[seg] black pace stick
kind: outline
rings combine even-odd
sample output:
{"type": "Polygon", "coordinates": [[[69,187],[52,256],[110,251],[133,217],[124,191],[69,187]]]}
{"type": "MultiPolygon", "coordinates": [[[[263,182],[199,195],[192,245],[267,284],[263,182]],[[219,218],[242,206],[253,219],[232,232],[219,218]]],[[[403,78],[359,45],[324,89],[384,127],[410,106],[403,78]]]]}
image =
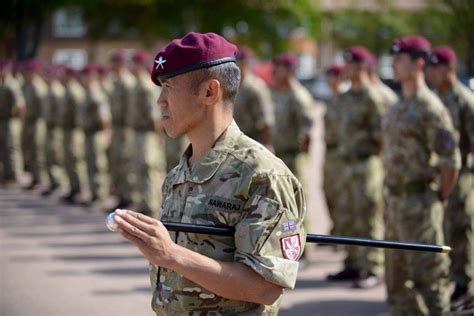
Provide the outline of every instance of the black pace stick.
{"type": "MultiPolygon", "coordinates": [[[[431,252],[442,253],[450,253],[451,247],[442,245],[430,244],[408,243],[404,242],[358,238],[352,237],[334,236],[311,234],[307,234],[306,241],[310,243],[331,244],[353,245],[360,246],[393,249],[431,252]]],[[[225,236],[232,236],[234,233],[234,229],[227,227],[220,227],[200,225],[182,223],[162,222],[166,228],[170,231],[194,233],[225,236]]]]}

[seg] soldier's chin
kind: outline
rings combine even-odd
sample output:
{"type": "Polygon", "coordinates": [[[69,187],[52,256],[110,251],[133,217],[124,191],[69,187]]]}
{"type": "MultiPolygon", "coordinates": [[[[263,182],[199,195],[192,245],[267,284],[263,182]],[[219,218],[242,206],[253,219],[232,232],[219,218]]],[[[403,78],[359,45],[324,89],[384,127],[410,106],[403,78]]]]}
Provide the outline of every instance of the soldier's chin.
{"type": "Polygon", "coordinates": [[[165,133],[168,137],[169,137],[173,139],[177,139],[181,137],[183,134],[184,133],[180,133],[174,130],[173,129],[172,127],[168,127],[168,129],[165,125],[163,129],[165,133]]]}

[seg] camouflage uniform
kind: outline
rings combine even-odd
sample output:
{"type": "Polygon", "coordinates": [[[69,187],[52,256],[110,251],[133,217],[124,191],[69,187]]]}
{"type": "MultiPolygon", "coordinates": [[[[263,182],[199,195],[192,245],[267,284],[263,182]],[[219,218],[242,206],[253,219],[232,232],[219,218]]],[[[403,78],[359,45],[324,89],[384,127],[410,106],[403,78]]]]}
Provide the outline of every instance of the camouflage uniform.
{"type": "Polygon", "coordinates": [[[122,200],[130,201],[130,196],[131,190],[128,177],[129,159],[128,153],[129,143],[127,137],[127,117],[129,113],[132,92],[135,82],[133,75],[128,72],[125,72],[113,79],[113,90],[110,97],[111,120],[112,126],[112,137],[109,150],[109,171],[115,194],[122,200]]]}
{"type": "Polygon", "coordinates": [[[85,138],[85,159],[89,185],[89,189],[93,198],[98,197],[99,193],[99,172],[97,164],[97,156],[98,156],[96,143],[98,134],[103,128],[104,122],[110,121],[110,107],[106,96],[103,92],[98,82],[93,82],[90,86],[86,88],[86,92],[85,101],[82,105],[79,112],[79,125],[83,130],[85,138]]]}
{"type": "Polygon", "coordinates": [[[165,135],[165,147],[166,171],[169,172],[175,167],[179,164],[180,158],[186,145],[184,144],[189,143],[185,137],[182,137],[178,139],[174,139],[165,135]]]}
{"type": "Polygon", "coordinates": [[[474,270],[473,263],[473,213],[473,178],[472,171],[468,169],[467,164],[469,152],[474,143],[474,94],[459,82],[456,82],[452,90],[445,93],[439,93],[440,98],[450,113],[455,130],[459,133],[460,139],[460,147],[462,166],[458,181],[449,199],[444,218],[446,243],[454,248],[450,253],[451,263],[451,278],[457,285],[468,287],[472,282],[474,270]]]}
{"type": "Polygon", "coordinates": [[[340,235],[344,234],[343,227],[348,224],[343,224],[342,220],[348,217],[343,215],[348,206],[347,201],[347,191],[343,189],[343,177],[341,177],[341,171],[344,167],[344,162],[337,149],[339,142],[339,132],[342,112],[341,105],[339,101],[340,97],[336,96],[326,102],[326,112],[324,117],[325,129],[325,140],[326,146],[324,168],[323,184],[324,192],[329,213],[333,226],[330,234],[340,235]]]}
{"type": "Polygon", "coordinates": [[[47,93],[47,85],[37,74],[33,79],[31,83],[24,83],[23,90],[26,105],[25,110],[23,126],[21,137],[21,144],[25,171],[32,172],[32,183],[39,183],[40,179],[40,163],[38,147],[38,137],[39,127],[38,125],[42,110],[46,101],[47,93]]]}
{"type": "Polygon", "coordinates": [[[398,101],[398,97],[396,93],[390,88],[381,81],[379,80],[377,81],[372,83],[372,84],[377,91],[378,91],[382,98],[383,102],[386,106],[387,108],[398,101]]]}
{"type": "Polygon", "coordinates": [[[131,161],[131,168],[132,174],[131,181],[134,192],[135,191],[137,205],[138,209],[144,212],[150,212],[152,208],[150,189],[151,173],[158,168],[162,180],[165,172],[163,166],[164,159],[164,146],[159,146],[158,142],[160,140],[154,131],[154,121],[159,119],[158,109],[156,105],[156,100],[158,99],[159,89],[150,81],[148,73],[140,72],[136,78],[136,85],[133,91],[131,108],[129,113],[130,125],[134,131],[133,136],[133,147],[131,161]],[[163,157],[159,159],[158,155],[163,157]]]}
{"type": "MultiPolygon", "coordinates": [[[[217,260],[243,263],[267,280],[284,288],[294,288],[298,269],[297,260],[301,254],[305,241],[305,233],[302,222],[305,211],[305,202],[302,189],[298,181],[284,165],[284,164],[261,145],[242,134],[234,121],[205,157],[190,168],[187,162],[190,155],[190,147],[185,153],[178,166],[169,173],[163,186],[163,201],[159,219],[164,221],[234,227],[236,231],[233,237],[214,236],[199,234],[170,232],[171,237],[177,244],[217,260]],[[293,248],[288,248],[288,244],[292,244],[293,248]]],[[[253,315],[276,315],[282,298],[270,306],[247,302],[225,299],[216,295],[169,269],[151,266],[151,280],[153,288],[153,297],[152,306],[157,315],[193,315],[197,314],[210,315],[234,315],[238,314],[253,315]]]]}
{"type": "Polygon", "coordinates": [[[300,84],[296,80],[292,80],[289,91],[280,91],[275,89],[271,89],[272,100],[275,107],[274,113],[275,117],[275,125],[272,131],[272,141],[276,156],[283,160],[292,172],[296,174],[297,167],[296,164],[297,156],[301,151],[300,144],[304,137],[310,134],[310,130],[312,126],[312,109],[314,101],[309,92],[300,84]]]}
{"type": "MultiPolygon", "coordinates": [[[[387,189],[386,206],[386,238],[392,240],[400,240],[408,242],[443,244],[444,240],[442,225],[443,217],[443,207],[438,197],[434,181],[440,176],[438,168],[460,168],[460,158],[455,139],[455,133],[448,113],[438,98],[426,86],[419,88],[413,98],[402,100],[390,107],[382,122],[384,147],[383,160],[386,174],[385,183],[387,189]],[[435,152],[437,159],[432,156],[435,152]]],[[[386,280],[388,295],[388,302],[393,315],[446,315],[449,311],[448,275],[449,271],[449,259],[446,255],[426,252],[399,252],[391,250],[386,252],[386,280]]]]}
{"type": "MultiPolygon", "coordinates": [[[[369,82],[364,82],[361,91],[350,90],[340,96],[341,111],[340,132],[338,154],[346,161],[343,173],[343,187],[347,188],[347,202],[348,208],[344,210],[342,231],[346,234],[357,237],[365,237],[375,239],[381,239],[383,235],[383,169],[379,154],[381,143],[381,120],[385,107],[381,96],[369,82]]],[[[366,247],[347,247],[348,254],[345,262],[347,268],[353,268],[366,275],[380,276],[383,268],[383,253],[381,249],[366,247]]]]}
{"type": "Polygon", "coordinates": [[[59,111],[61,107],[64,107],[64,101],[65,89],[59,81],[53,80],[49,86],[47,100],[44,105],[43,116],[46,126],[46,133],[44,145],[45,157],[45,167],[50,187],[53,188],[58,186],[58,183],[52,171],[55,164],[56,166],[58,159],[57,144],[56,145],[58,133],[57,132],[59,111]]]}
{"type": "Polygon", "coordinates": [[[8,84],[6,80],[3,80],[0,84],[0,181],[5,180],[14,180],[16,177],[13,156],[13,149],[11,125],[11,121],[14,111],[18,104],[14,91],[8,84]]]}
{"type": "Polygon", "coordinates": [[[261,136],[260,134],[263,127],[272,128],[274,124],[273,111],[273,107],[270,93],[265,83],[259,78],[254,75],[249,73],[245,77],[240,86],[234,110],[234,119],[244,134],[262,143],[261,136]]]}
{"type": "Polygon", "coordinates": [[[85,100],[85,90],[76,80],[72,80],[65,85],[64,105],[60,108],[59,117],[59,125],[62,130],[63,137],[62,141],[63,153],[63,163],[69,183],[70,190],[72,194],[80,192],[80,183],[77,171],[77,165],[76,140],[75,133],[78,122],[78,114],[85,100]]]}

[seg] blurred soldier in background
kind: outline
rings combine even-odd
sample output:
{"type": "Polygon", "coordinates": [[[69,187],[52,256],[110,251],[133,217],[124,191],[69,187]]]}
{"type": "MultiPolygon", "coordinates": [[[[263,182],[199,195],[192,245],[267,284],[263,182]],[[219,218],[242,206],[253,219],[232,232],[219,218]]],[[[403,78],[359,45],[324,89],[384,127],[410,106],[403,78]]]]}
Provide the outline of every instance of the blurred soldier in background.
{"type": "Polygon", "coordinates": [[[77,141],[77,132],[79,112],[82,107],[85,100],[85,90],[78,81],[76,77],[77,71],[70,67],[66,67],[64,73],[62,81],[65,89],[64,102],[59,111],[59,126],[62,130],[63,164],[66,174],[69,186],[69,193],[63,197],[63,201],[70,203],[74,203],[81,190],[77,169],[77,155],[76,151],[77,141]]]}
{"type": "Polygon", "coordinates": [[[111,55],[111,66],[113,74],[112,82],[113,84],[110,100],[112,131],[112,137],[109,150],[109,169],[112,191],[117,196],[118,201],[114,208],[125,208],[131,204],[131,191],[130,182],[128,177],[129,169],[129,141],[127,133],[127,119],[131,105],[131,101],[132,91],[136,83],[133,76],[126,67],[126,54],[122,51],[117,51],[111,55]]]}
{"type": "Polygon", "coordinates": [[[8,184],[14,182],[16,182],[17,178],[15,170],[14,158],[13,139],[11,124],[12,118],[21,114],[21,112],[24,107],[24,100],[21,93],[16,83],[11,75],[11,69],[12,65],[11,61],[0,61],[0,184],[8,184]]]}
{"type": "MultiPolygon", "coordinates": [[[[458,170],[460,166],[460,157],[454,128],[448,112],[438,97],[426,87],[423,71],[432,45],[422,36],[406,36],[394,41],[391,51],[393,55],[393,67],[396,80],[401,81],[402,93],[399,102],[390,107],[383,120],[383,161],[385,169],[386,203],[386,238],[390,240],[401,240],[409,242],[444,244],[443,223],[443,204],[447,199],[455,183],[458,170]],[[436,155],[438,159],[431,159],[436,155]]],[[[448,315],[450,309],[448,288],[449,266],[449,257],[444,254],[425,252],[409,252],[386,250],[386,281],[389,308],[392,315],[448,315]]]]}
{"type": "Polygon", "coordinates": [[[241,82],[234,110],[234,118],[236,122],[241,129],[243,133],[263,144],[267,147],[271,147],[270,132],[274,125],[273,108],[270,92],[264,81],[255,75],[252,70],[253,58],[253,53],[251,49],[247,47],[240,47],[237,56],[237,63],[241,72],[241,82]]]}
{"type": "Polygon", "coordinates": [[[41,194],[45,196],[49,195],[59,187],[59,183],[54,174],[53,171],[54,166],[58,165],[58,133],[57,129],[59,122],[59,111],[64,105],[65,90],[59,79],[63,70],[61,66],[50,66],[47,71],[46,78],[48,86],[48,91],[46,101],[44,104],[43,113],[43,118],[46,125],[46,131],[44,144],[45,160],[45,170],[48,177],[48,187],[41,194]]]}
{"type": "Polygon", "coordinates": [[[39,74],[43,67],[43,63],[38,60],[29,60],[24,62],[23,67],[22,66],[25,83],[23,87],[23,91],[26,105],[23,120],[21,139],[21,145],[23,157],[24,170],[31,173],[31,182],[25,189],[30,190],[36,188],[40,183],[40,156],[38,143],[39,135],[39,120],[41,116],[41,112],[46,101],[48,89],[46,84],[39,74]]]}
{"type": "Polygon", "coordinates": [[[371,62],[369,64],[369,77],[371,81],[372,85],[379,93],[383,99],[384,103],[387,108],[398,101],[398,97],[396,93],[390,88],[385,84],[383,83],[378,74],[377,69],[377,59],[371,53],[370,55],[371,62]]]}
{"type": "Polygon", "coordinates": [[[98,76],[99,78],[99,83],[107,97],[110,99],[112,94],[113,88],[113,83],[110,74],[110,69],[108,66],[104,65],[97,65],[98,76]]]}
{"type": "Polygon", "coordinates": [[[344,213],[349,205],[345,204],[346,200],[343,195],[347,195],[347,191],[343,189],[343,184],[341,174],[341,170],[343,170],[344,164],[342,159],[338,153],[337,149],[339,141],[339,133],[342,114],[341,104],[339,103],[340,97],[340,86],[343,79],[342,74],[343,66],[334,64],[327,68],[325,72],[327,83],[331,91],[331,98],[326,101],[326,110],[324,118],[325,128],[325,132],[324,136],[326,146],[324,166],[324,173],[323,186],[327,205],[330,217],[333,225],[330,234],[341,235],[345,234],[342,229],[342,220],[348,218],[344,213]]]}
{"type": "Polygon", "coordinates": [[[451,279],[455,284],[455,289],[451,297],[453,307],[463,303],[464,299],[472,298],[472,293],[469,292],[472,285],[474,271],[473,262],[473,207],[473,166],[468,164],[469,153],[474,154],[474,94],[458,80],[456,75],[457,57],[453,49],[449,47],[440,47],[433,50],[430,59],[430,80],[438,95],[450,114],[455,129],[460,139],[461,165],[462,163],[460,174],[453,191],[449,198],[445,212],[444,219],[445,240],[448,245],[452,245],[454,249],[450,252],[451,264],[451,279]]]}
{"type": "MultiPolygon", "coordinates": [[[[143,51],[138,51],[132,57],[132,63],[131,71],[137,81],[133,91],[128,118],[130,120],[129,124],[133,130],[133,141],[131,163],[131,184],[136,197],[136,206],[139,211],[148,215],[152,215],[151,190],[150,191],[151,172],[163,165],[164,159],[164,143],[159,143],[161,139],[162,133],[160,126],[160,116],[157,104],[160,88],[155,86],[150,79],[150,74],[148,68],[148,54],[143,51]],[[162,159],[157,158],[158,154],[162,159]]],[[[159,170],[162,181],[165,175],[165,170],[159,170]]]]}
{"type": "MultiPolygon", "coordinates": [[[[371,61],[371,55],[367,48],[360,46],[354,46],[343,53],[346,64],[344,68],[344,74],[352,82],[351,89],[340,97],[341,114],[338,152],[345,161],[345,166],[342,181],[347,184],[348,208],[344,211],[351,220],[343,220],[347,225],[343,228],[346,235],[376,239],[381,239],[383,235],[383,169],[379,155],[381,148],[381,119],[385,109],[382,98],[371,82],[368,73],[371,61]]],[[[345,267],[341,272],[328,276],[328,280],[337,280],[354,279],[356,288],[369,288],[380,284],[383,270],[383,253],[381,249],[366,247],[347,247],[348,254],[345,260],[345,267]]]]}
{"type": "Polygon", "coordinates": [[[97,164],[98,148],[97,144],[98,140],[99,132],[108,128],[110,121],[110,106],[107,98],[99,84],[97,77],[97,70],[95,65],[87,65],[81,72],[81,80],[86,92],[85,97],[85,101],[81,105],[79,112],[79,125],[84,133],[85,141],[84,153],[87,170],[87,176],[89,184],[90,195],[90,199],[87,204],[93,203],[99,199],[99,172],[97,164]]]}

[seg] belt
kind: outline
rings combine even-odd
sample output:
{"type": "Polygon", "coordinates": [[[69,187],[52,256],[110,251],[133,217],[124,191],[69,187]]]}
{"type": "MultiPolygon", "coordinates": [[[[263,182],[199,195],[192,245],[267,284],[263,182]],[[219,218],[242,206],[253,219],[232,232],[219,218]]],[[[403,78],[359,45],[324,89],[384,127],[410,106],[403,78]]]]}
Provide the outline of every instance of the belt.
{"type": "Polygon", "coordinates": [[[405,194],[408,194],[421,193],[425,192],[429,189],[432,182],[427,180],[416,180],[407,183],[403,185],[394,185],[396,186],[387,185],[387,188],[390,194],[398,196],[405,194]]]}

